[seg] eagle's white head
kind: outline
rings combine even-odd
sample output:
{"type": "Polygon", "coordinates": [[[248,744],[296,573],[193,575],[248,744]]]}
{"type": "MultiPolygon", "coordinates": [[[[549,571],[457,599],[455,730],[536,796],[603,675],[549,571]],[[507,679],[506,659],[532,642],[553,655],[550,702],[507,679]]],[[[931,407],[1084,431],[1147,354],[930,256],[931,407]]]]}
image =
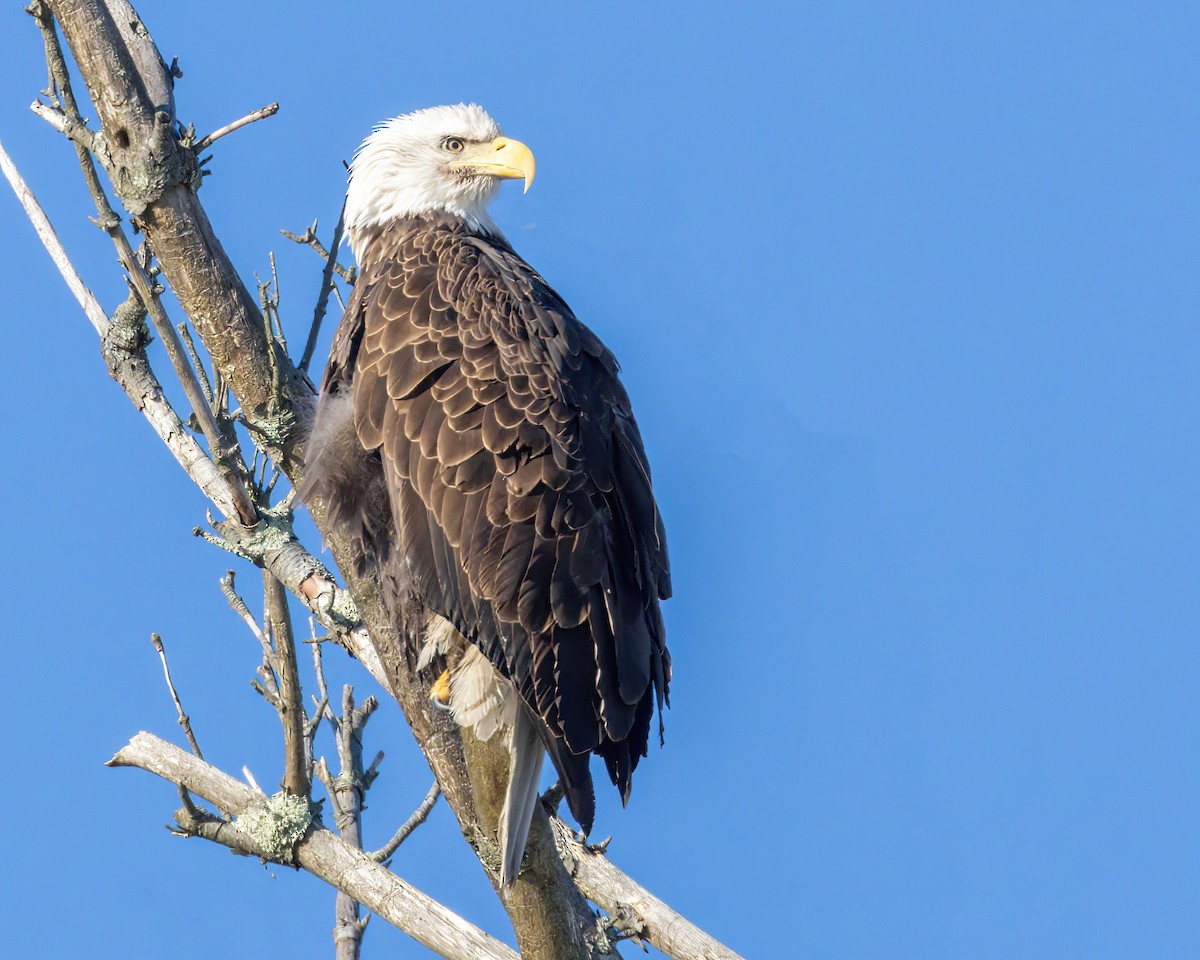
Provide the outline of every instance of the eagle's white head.
{"type": "Polygon", "coordinates": [[[380,123],[358,150],[351,164],[345,215],[346,233],[356,257],[360,259],[374,228],[400,217],[443,211],[464,217],[475,228],[499,233],[486,209],[498,188],[500,179],[523,178],[527,190],[535,175],[535,162],[531,151],[523,143],[505,138],[496,122],[476,103],[427,108],[380,123]]]}

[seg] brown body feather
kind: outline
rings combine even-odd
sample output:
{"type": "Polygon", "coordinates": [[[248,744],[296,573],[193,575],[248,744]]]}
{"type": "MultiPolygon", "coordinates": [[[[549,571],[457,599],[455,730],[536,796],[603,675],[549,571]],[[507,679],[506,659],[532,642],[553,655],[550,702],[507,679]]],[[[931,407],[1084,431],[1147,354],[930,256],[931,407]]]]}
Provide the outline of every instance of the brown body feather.
{"type": "Polygon", "coordinates": [[[397,601],[411,591],[479,647],[544,723],[543,740],[563,779],[572,813],[587,831],[595,812],[587,757],[600,753],[624,800],[628,798],[632,772],[646,750],[653,707],[666,699],[671,666],[658,603],[670,594],[667,552],[643,447],[613,356],[540,277],[498,236],[479,234],[448,213],[391,222],[368,242],[352,300],[337,331],[324,382],[302,494],[322,498],[334,523],[361,541],[365,562],[375,562],[393,585],[397,601]]]}

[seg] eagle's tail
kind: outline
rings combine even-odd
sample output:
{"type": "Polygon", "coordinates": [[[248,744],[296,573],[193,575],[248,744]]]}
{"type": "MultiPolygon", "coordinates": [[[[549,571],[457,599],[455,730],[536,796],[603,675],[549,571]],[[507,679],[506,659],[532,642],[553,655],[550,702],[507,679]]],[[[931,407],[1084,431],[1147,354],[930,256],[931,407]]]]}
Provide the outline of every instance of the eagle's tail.
{"type": "Polygon", "coordinates": [[[520,868],[531,824],[535,804],[538,800],[539,779],[545,753],[536,724],[526,709],[518,709],[511,734],[509,780],[500,819],[499,841],[502,852],[501,885],[507,888],[514,883],[520,868]]]}

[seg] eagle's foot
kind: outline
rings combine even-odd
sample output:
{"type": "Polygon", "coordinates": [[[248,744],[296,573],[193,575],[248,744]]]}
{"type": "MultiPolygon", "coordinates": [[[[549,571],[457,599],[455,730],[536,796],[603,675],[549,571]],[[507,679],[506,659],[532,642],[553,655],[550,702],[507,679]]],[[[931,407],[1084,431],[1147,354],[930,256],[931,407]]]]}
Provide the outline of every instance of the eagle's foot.
{"type": "Polygon", "coordinates": [[[586,837],[580,842],[584,842],[589,852],[604,855],[613,838],[610,835],[598,843],[594,844],[586,844],[586,837]]]}
{"type": "Polygon", "coordinates": [[[430,699],[434,707],[447,712],[451,710],[450,701],[451,697],[450,682],[450,670],[446,668],[434,683],[430,691],[430,699]]]}
{"type": "Polygon", "coordinates": [[[627,940],[641,947],[644,952],[648,952],[642,938],[646,931],[646,924],[644,919],[630,904],[618,903],[614,915],[599,918],[599,923],[603,932],[612,945],[623,940],[627,940]]]}

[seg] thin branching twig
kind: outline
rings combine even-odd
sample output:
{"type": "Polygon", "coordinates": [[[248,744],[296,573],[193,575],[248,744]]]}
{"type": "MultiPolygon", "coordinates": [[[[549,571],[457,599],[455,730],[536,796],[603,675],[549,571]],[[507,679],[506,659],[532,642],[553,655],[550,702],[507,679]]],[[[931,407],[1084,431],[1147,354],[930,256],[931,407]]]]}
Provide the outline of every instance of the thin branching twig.
{"type": "Polygon", "coordinates": [[[428,817],[441,793],[440,784],[435,780],[421,803],[405,822],[383,846],[369,855],[374,861],[383,863],[389,860],[400,846],[428,817]]]}
{"type": "Polygon", "coordinates": [[[195,143],[192,149],[197,153],[201,152],[223,137],[249,124],[275,115],[279,109],[279,105],[276,101],[212,132],[195,143]]]}
{"type": "MultiPolygon", "coordinates": [[[[279,231],[284,237],[296,243],[309,246],[324,260],[328,261],[331,257],[330,253],[319,240],[316,234],[317,222],[316,220],[307,228],[303,234],[297,234],[284,230],[279,231]]],[[[347,268],[336,262],[336,249],[335,252],[335,262],[334,271],[343,281],[352,286],[357,278],[357,269],[353,266],[347,268]]]]}
{"type": "Polygon", "coordinates": [[[342,239],[345,217],[345,202],[344,200],[334,232],[331,248],[335,255],[331,256],[327,255],[322,277],[321,286],[309,333],[299,365],[300,370],[307,372],[313,357],[322,321],[327,309],[329,293],[337,288],[332,277],[337,266],[336,254],[342,239]]]}

